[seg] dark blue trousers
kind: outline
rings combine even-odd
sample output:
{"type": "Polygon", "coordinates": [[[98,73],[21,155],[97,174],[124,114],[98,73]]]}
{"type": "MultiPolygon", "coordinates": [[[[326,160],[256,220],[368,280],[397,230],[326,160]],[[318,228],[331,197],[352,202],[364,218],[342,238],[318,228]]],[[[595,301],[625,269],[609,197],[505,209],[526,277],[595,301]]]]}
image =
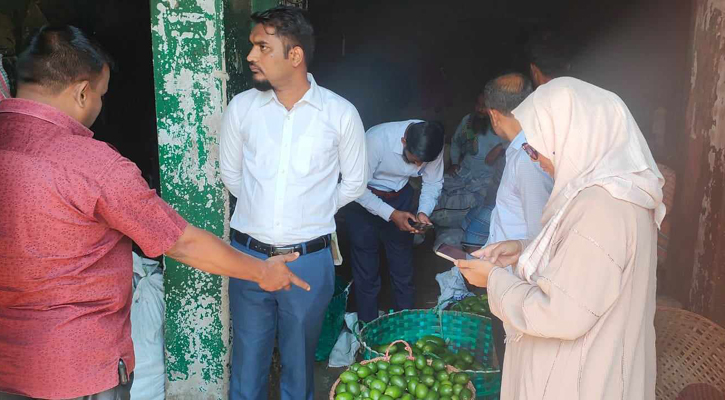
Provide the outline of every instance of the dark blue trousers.
{"type": "MultiPolygon", "coordinates": [[[[313,400],[314,392],[313,366],[316,346],[320,334],[325,313],[334,291],[334,267],[330,247],[317,252],[300,256],[296,261],[287,264],[292,272],[311,285],[311,290],[307,292],[295,286],[288,291],[266,292],[253,282],[229,278],[229,294],[233,331],[233,341],[229,400],[266,400],[268,396],[268,380],[275,338],[278,337],[282,368],[280,388],[282,400],[300,399],[313,400]]],[[[260,259],[267,259],[266,255],[250,250],[246,243],[242,244],[232,240],[232,246],[245,253],[260,259]]]]}
{"type": "MultiPolygon", "coordinates": [[[[351,246],[351,260],[358,317],[361,321],[368,322],[378,317],[378,296],[381,284],[379,269],[379,254],[380,242],[384,244],[394,291],[394,310],[413,309],[415,293],[413,281],[412,251],[413,243],[413,234],[399,230],[395,224],[369,212],[356,201],[345,207],[345,222],[351,246]]],[[[413,206],[413,189],[409,186],[402,188],[398,197],[382,200],[397,210],[415,213],[413,206]]]]}

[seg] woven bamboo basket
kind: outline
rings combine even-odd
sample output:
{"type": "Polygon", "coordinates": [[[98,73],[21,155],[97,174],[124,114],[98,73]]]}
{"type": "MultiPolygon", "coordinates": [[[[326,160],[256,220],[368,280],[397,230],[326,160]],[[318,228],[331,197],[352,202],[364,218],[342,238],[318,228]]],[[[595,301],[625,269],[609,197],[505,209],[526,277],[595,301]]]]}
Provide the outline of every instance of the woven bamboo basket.
{"type": "MultiPolygon", "coordinates": [[[[393,342],[389,345],[387,350],[384,356],[371,359],[365,360],[359,363],[362,365],[378,361],[390,361],[390,353],[389,355],[390,348],[397,344],[397,343],[401,343],[405,345],[405,348],[408,353],[408,360],[414,360],[415,358],[412,353],[412,349],[408,343],[402,340],[398,340],[393,342]]],[[[341,382],[339,377],[333,385],[330,391],[329,396],[329,400],[334,400],[335,396],[335,392],[337,387],[340,382],[341,382]]],[[[477,398],[476,397],[476,390],[474,386],[472,381],[469,381],[466,387],[471,391],[473,395],[473,399],[477,398]]],[[[460,372],[458,369],[450,365],[446,365],[446,372],[451,373],[460,372]]],[[[428,365],[432,365],[432,360],[428,360],[428,365]]]]}
{"type": "Polygon", "coordinates": [[[717,388],[720,392],[725,393],[725,329],[705,318],[694,313],[679,309],[667,307],[658,307],[654,322],[656,334],[657,376],[655,392],[658,400],[675,400],[680,392],[690,384],[705,383],[717,388]]]}

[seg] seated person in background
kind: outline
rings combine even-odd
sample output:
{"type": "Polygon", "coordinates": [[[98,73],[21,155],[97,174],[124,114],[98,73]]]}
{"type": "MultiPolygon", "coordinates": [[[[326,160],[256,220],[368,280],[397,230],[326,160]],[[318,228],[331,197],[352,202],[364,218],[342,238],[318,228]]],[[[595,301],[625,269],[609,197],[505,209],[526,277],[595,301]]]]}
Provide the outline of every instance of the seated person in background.
{"type": "Polygon", "coordinates": [[[367,188],[362,196],[342,209],[351,245],[352,268],[358,316],[361,321],[369,322],[378,317],[378,306],[377,297],[380,289],[379,254],[380,241],[384,244],[394,291],[394,309],[399,310],[412,308],[414,304],[413,270],[412,257],[413,235],[419,231],[410,225],[416,222],[430,224],[429,216],[436,203],[443,184],[443,157],[444,133],[442,124],[415,120],[379,124],[366,133],[367,156],[370,175],[367,188]],[[417,213],[414,207],[414,191],[408,183],[410,177],[422,177],[422,186],[417,213]]]}
{"type": "MultiPolygon", "coordinates": [[[[497,161],[504,152],[504,140],[495,134],[492,129],[483,98],[483,92],[477,98],[474,111],[463,118],[452,139],[450,147],[451,165],[449,172],[444,176],[443,190],[432,218],[437,230],[439,240],[436,241],[436,246],[443,242],[450,242],[442,237],[445,233],[447,228],[453,228],[459,231],[465,215],[470,209],[483,204],[488,192],[496,189],[492,184],[496,169],[500,165],[497,161]]],[[[451,236],[453,244],[458,242],[460,238],[460,234],[451,236]]]]}

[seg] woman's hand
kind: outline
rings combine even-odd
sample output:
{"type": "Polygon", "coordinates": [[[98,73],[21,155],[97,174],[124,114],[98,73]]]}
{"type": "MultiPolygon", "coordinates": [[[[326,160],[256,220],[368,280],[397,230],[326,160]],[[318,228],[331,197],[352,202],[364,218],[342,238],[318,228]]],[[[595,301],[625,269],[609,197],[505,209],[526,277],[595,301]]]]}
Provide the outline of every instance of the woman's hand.
{"type": "Polygon", "coordinates": [[[487,282],[489,274],[496,265],[487,260],[481,259],[472,259],[470,260],[457,260],[455,264],[468,282],[477,287],[487,287],[487,282]]]}
{"type": "Polygon", "coordinates": [[[520,256],[523,251],[523,245],[521,241],[517,240],[511,240],[496,243],[472,253],[473,256],[479,258],[485,258],[492,263],[499,266],[504,267],[511,265],[516,265],[520,256]]]}

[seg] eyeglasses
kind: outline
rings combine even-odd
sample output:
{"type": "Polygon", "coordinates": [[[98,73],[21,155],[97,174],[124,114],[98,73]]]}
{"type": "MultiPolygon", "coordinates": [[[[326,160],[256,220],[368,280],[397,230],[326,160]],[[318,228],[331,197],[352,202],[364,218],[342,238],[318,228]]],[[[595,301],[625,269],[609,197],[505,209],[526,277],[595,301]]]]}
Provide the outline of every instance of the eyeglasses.
{"type": "Polygon", "coordinates": [[[539,153],[532,147],[527,143],[523,143],[522,146],[523,149],[529,156],[533,161],[537,161],[539,157],[539,153]]]}

